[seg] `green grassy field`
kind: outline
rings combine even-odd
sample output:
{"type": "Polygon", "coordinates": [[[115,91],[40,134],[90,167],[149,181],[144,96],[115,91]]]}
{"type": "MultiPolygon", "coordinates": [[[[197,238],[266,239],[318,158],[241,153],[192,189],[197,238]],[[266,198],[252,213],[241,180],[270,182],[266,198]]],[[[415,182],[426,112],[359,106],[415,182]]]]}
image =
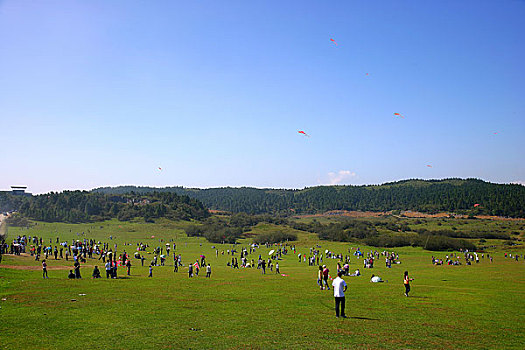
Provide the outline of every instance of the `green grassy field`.
{"type": "MultiPolygon", "coordinates": [[[[232,246],[209,243],[200,238],[187,238],[182,229],[190,223],[159,220],[156,224],[108,222],[93,224],[61,224],[39,223],[29,229],[9,227],[9,238],[21,234],[43,236],[45,240],[90,238],[118,245],[118,251],[134,252],[137,242],[148,243],[152,247],[161,246],[172,239],[186,266],[174,274],[172,259],[167,259],[167,266],[154,268],[153,278],[149,278],[147,265],[153,255],[148,253],[144,268],[134,258],[130,278],[121,267],[118,280],[90,279],[93,264],[102,267],[102,261],[91,259],[81,268],[83,280],[67,280],[71,261],[49,259],[49,279],[42,279],[40,263],[29,256],[4,256],[0,269],[0,347],[7,349],[63,349],[67,348],[118,349],[223,349],[320,349],[328,348],[375,349],[522,349],[525,342],[525,262],[504,259],[504,252],[524,254],[523,247],[505,247],[500,244],[488,252],[496,258],[492,264],[486,258],[471,266],[432,266],[430,260],[432,255],[444,258],[446,252],[430,252],[410,247],[391,249],[399,253],[402,264],[387,269],[382,258],[372,270],[362,269],[362,261],[352,256],[350,270],[360,267],[363,277],[344,277],[349,286],[346,296],[347,319],[335,319],[332,291],[320,291],[316,284],[316,268],[299,261],[296,255],[289,253],[280,263],[282,276],[271,271],[264,275],[257,269],[232,269],[225,264],[232,258],[225,253],[232,246]],[[206,255],[212,267],[212,277],[187,278],[187,263],[196,259],[201,254],[206,255]],[[414,279],[410,299],[403,296],[402,275],[406,269],[414,279]],[[373,272],[389,282],[372,284],[368,281],[373,272]],[[214,245],[226,255],[215,256],[214,245]]],[[[314,234],[299,233],[298,252],[307,253],[309,248],[317,244],[332,251],[345,254],[358,244],[319,241],[314,234]]],[[[267,258],[270,248],[263,247],[247,258],[257,260],[259,254],[267,258]]],[[[259,225],[253,229],[253,234],[273,229],[271,225],[259,225]]],[[[324,259],[332,272],[336,270],[336,260],[324,259]]],[[[360,246],[363,252],[380,249],[360,246]]],[[[238,247],[247,246],[251,241],[246,239],[238,247]]],[[[420,224],[434,227],[436,221],[420,224]]]]}

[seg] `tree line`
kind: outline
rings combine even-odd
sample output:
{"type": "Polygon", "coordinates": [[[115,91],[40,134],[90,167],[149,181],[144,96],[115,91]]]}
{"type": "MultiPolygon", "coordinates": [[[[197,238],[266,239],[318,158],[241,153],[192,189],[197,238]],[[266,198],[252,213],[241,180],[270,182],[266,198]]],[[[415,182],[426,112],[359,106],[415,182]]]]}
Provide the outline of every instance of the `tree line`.
{"type": "Polygon", "coordinates": [[[157,218],[165,217],[176,220],[202,220],[211,215],[201,202],[188,196],[180,195],[173,193],[161,193],[153,192],[146,195],[129,194],[115,195],[109,195],[84,191],[65,191],[60,193],[52,193],[34,196],[7,196],[15,197],[18,202],[15,207],[10,207],[10,210],[16,210],[22,215],[38,221],[79,223],[84,222],[101,221],[116,218],[122,221],[126,221],[136,218],[144,218],[145,222],[150,222],[157,218]]]}
{"type": "Polygon", "coordinates": [[[311,214],[335,210],[360,211],[374,211],[409,210],[427,213],[450,212],[468,215],[491,215],[511,217],[525,217],[525,186],[514,184],[497,184],[475,179],[420,180],[414,179],[376,185],[352,186],[318,186],[300,190],[290,189],[261,189],[245,187],[237,188],[232,187],[204,189],[195,189],[180,187],[157,188],[128,186],[99,188],[94,190],[95,193],[115,194],[132,192],[139,193],[165,192],[186,195],[199,200],[210,209],[237,213],[282,215],[311,214]]]}

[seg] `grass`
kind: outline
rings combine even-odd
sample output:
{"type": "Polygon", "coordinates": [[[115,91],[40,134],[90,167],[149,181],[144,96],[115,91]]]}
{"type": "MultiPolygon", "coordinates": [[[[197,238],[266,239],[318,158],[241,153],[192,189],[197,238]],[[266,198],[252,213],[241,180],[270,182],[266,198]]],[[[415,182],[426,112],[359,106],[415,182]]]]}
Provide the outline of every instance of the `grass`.
{"type": "MultiPolygon", "coordinates": [[[[346,299],[348,319],[335,319],[331,291],[320,291],[316,285],[316,268],[300,262],[292,252],[280,262],[281,272],[290,276],[284,277],[268,270],[266,276],[256,269],[233,270],[225,265],[232,258],[225,252],[232,246],[209,243],[200,238],[188,238],[182,231],[189,223],[161,220],[154,224],[110,222],[82,225],[39,223],[29,229],[9,228],[10,238],[20,234],[43,236],[46,240],[91,238],[117,245],[118,250],[134,251],[137,242],[146,242],[153,248],[171,240],[176,243],[185,265],[204,253],[212,267],[212,278],[197,277],[189,280],[186,267],[174,274],[171,258],[167,266],[154,268],[153,278],[147,278],[148,270],[133,258],[132,276],[115,280],[93,280],[89,278],[93,264],[102,265],[101,261],[90,259],[82,268],[83,280],[67,280],[67,270],[52,270],[59,266],[72,266],[71,261],[49,259],[49,280],[41,279],[40,263],[29,257],[4,256],[0,269],[0,297],[7,299],[0,302],[0,347],[7,349],[61,349],[81,346],[85,348],[139,349],[209,349],[309,349],[332,348],[373,349],[461,349],[471,347],[482,349],[521,349],[525,341],[525,324],[522,311],[525,306],[525,263],[521,258],[519,262],[502,257],[505,247],[499,246],[488,252],[496,258],[492,264],[485,259],[471,266],[431,266],[430,259],[433,254],[444,258],[445,254],[409,247],[396,249],[403,263],[388,270],[380,258],[373,270],[363,270],[361,261],[352,256],[351,269],[360,268],[364,277],[345,277],[349,286],[346,299]],[[415,278],[410,299],[403,296],[402,276],[405,269],[415,278]],[[373,284],[368,282],[372,273],[382,277],[387,283],[373,284]],[[2,268],[7,265],[34,266],[35,270],[2,268]],[[216,258],[213,246],[226,253],[216,258]]],[[[307,253],[309,248],[318,244],[324,249],[345,254],[358,244],[317,241],[314,235],[301,233],[296,244],[298,252],[307,253]]],[[[270,248],[263,247],[248,258],[257,260],[259,254],[266,258],[270,248]]],[[[272,226],[263,224],[254,228],[253,233],[271,231],[272,226]]],[[[336,259],[323,261],[334,272],[336,259]]],[[[524,254],[522,246],[512,248],[513,253],[524,254]]],[[[248,246],[250,240],[242,240],[240,246],[248,246]]],[[[361,246],[362,251],[373,249],[361,246]]],[[[119,276],[124,277],[124,271],[119,271],[119,276]]]]}

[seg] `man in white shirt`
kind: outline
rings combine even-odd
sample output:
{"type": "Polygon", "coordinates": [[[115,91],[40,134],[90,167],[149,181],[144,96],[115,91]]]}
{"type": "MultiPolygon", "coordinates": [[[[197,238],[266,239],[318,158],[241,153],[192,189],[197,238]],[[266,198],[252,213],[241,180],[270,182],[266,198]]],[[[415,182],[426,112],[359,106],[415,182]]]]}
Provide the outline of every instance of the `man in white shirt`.
{"type": "Polygon", "coordinates": [[[345,311],[345,297],[344,293],[347,289],[347,285],[345,281],[341,278],[344,272],[338,271],[338,276],[334,279],[332,284],[334,292],[335,302],[335,307],[336,317],[339,317],[340,314],[342,318],[346,318],[345,311]],[[340,313],[339,311],[340,308],[340,313]]]}
{"type": "Polygon", "coordinates": [[[110,278],[112,268],[111,263],[111,262],[112,261],[108,260],[105,265],[106,273],[106,278],[110,278]]]}

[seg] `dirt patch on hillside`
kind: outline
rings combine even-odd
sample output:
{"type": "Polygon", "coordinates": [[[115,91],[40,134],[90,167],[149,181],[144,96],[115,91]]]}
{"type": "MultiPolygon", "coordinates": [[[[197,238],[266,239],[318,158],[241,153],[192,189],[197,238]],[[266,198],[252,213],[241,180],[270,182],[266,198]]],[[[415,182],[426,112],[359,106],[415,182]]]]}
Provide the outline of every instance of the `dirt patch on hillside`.
{"type": "Polygon", "coordinates": [[[477,215],[476,218],[483,219],[497,220],[508,221],[524,221],[525,219],[525,218],[509,218],[494,216],[477,215]]]}
{"type": "Polygon", "coordinates": [[[213,214],[228,214],[228,212],[219,210],[208,209],[209,212],[213,214]]]}
{"type": "Polygon", "coordinates": [[[362,217],[378,217],[388,215],[390,214],[387,212],[372,212],[368,211],[364,212],[360,211],[352,211],[338,210],[334,210],[319,214],[312,214],[293,216],[296,218],[304,218],[327,217],[338,217],[342,216],[347,217],[361,218],[362,217]]]}
{"type": "MultiPolygon", "coordinates": [[[[364,218],[379,217],[393,215],[391,211],[383,212],[357,211],[334,210],[336,211],[329,211],[319,214],[299,215],[293,217],[295,218],[337,217],[364,218]]],[[[418,218],[447,218],[449,217],[461,219],[465,219],[469,216],[443,212],[434,214],[423,213],[415,211],[405,211],[400,213],[397,217],[418,218]]],[[[483,215],[479,215],[475,218],[482,219],[510,221],[523,221],[525,218],[511,218],[483,215]]]]}

